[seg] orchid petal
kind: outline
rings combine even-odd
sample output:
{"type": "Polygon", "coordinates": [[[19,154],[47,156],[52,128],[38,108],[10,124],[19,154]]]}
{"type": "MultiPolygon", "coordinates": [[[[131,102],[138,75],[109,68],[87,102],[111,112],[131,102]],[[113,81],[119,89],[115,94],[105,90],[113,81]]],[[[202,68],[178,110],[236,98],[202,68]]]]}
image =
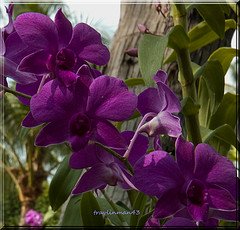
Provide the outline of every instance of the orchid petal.
{"type": "Polygon", "coordinates": [[[137,96],[134,94],[128,91],[127,87],[123,81],[113,77],[104,76],[100,76],[95,79],[89,87],[90,93],[87,110],[90,116],[96,116],[100,118],[108,119],[114,121],[119,121],[124,120],[130,117],[133,113],[137,105],[137,96]]]}
{"type": "Polygon", "coordinates": [[[73,29],[70,21],[66,18],[64,14],[63,14],[61,9],[59,9],[56,14],[55,16],[55,20],[54,21],[58,31],[59,43],[59,48],[66,47],[69,43],[72,36],[73,29]]]}
{"type": "Polygon", "coordinates": [[[43,146],[45,147],[50,145],[55,144],[63,143],[67,138],[69,134],[68,131],[68,124],[66,120],[62,120],[61,122],[52,122],[43,127],[36,138],[35,143],[38,146],[43,146]]]}
{"type": "Polygon", "coordinates": [[[43,14],[37,13],[23,13],[17,17],[14,23],[14,26],[18,34],[24,43],[31,47],[48,50],[51,53],[55,53],[58,48],[58,34],[57,29],[53,21],[47,16],[43,14]]]}

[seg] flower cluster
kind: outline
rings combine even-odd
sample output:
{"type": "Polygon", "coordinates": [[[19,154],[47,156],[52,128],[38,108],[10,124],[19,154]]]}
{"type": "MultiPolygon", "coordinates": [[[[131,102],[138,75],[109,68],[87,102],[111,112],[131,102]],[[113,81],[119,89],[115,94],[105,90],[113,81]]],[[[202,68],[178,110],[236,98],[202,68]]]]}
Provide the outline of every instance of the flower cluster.
{"type": "MultiPolygon", "coordinates": [[[[72,191],[73,194],[79,194],[90,190],[103,189],[108,185],[113,186],[118,185],[125,189],[135,189],[141,191],[150,196],[156,196],[158,200],[153,214],[145,226],[159,226],[159,218],[171,218],[164,226],[181,225],[193,226],[200,225],[216,225],[219,219],[236,220],[236,191],[235,168],[231,162],[219,154],[207,144],[200,144],[195,147],[183,139],[180,119],[178,115],[181,109],[179,100],[167,84],[167,74],[160,69],[153,78],[157,86],[156,88],[148,88],[137,96],[129,90],[124,82],[116,77],[108,76],[91,67],[91,63],[98,65],[104,65],[108,63],[110,56],[108,49],[102,42],[100,34],[88,25],[84,23],[80,23],[73,27],[61,10],[57,11],[54,21],[47,16],[39,13],[23,13],[12,21],[12,4],[7,10],[9,17],[9,24],[2,29],[0,38],[3,45],[1,49],[1,58],[4,62],[4,71],[2,75],[1,84],[7,86],[6,78],[10,77],[17,82],[16,90],[29,96],[31,99],[19,96],[19,101],[31,108],[21,125],[28,128],[43,125],[35,140],[35,145],[44,147],[65,142],[71,147],[72,151],[69,164],[72,169],[86,169],[72,191]],[[135,132],[127,130],[121,132],[115,127],[114,122],[123,122],[129,119],[137,109],[143,117],[135,132]],[[175,161],[171,155],[163,150],[160,138],[163,134],[170,137],[176,142],[175,161]]],[[[42,219],[35,211],[31,210],[26,214],[26,224],[31,225],[41,225],[42,219]],[[40,222],[33,222],[36,218],[40,222]]]]}
{"type": "Polygon", "coordinates": [[[25,224],[28,224],[26,225],[34,227],[38,227],[42,226],[43,222],[43,217],[42,213],[36,211],[32,209],[31,209],[27,211],[25,215],[25,224]]]}

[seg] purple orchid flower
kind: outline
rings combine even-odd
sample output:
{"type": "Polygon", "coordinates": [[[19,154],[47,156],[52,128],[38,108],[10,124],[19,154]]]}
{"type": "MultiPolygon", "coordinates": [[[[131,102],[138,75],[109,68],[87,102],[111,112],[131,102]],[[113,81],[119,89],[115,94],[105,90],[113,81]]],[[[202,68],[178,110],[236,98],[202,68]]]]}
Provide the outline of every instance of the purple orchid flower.
{"type": "Polygon", "coordinates": [[[23,126],[32,127],[44,123],[48,123],[40,132],[36,139],[35,144],[39,146],[46,146],[63,142],[68,141],[71,145],[74,151],[81,149],[87,144],[89,140],[96,140],[108,146],[119,147],[121,140],[118,130],[107,120],[116,121],[122,121],[131,116],[135,109],[137,104],[137,96],[129,91],[123,81],[115,78],[103,75],[93,80],[88,88],[86,80],[83,83],[81,76],[78,78],[76,83],[67,88],[65,85],[56,79],[50,81],[45,84],[40,92],[32,97],[30,104],[30,112],[23,122],[23,126]]]}
{"type": "Polygon", "coordinates": [[[33,52],[33,50],[26,47],[21,40],[14,29],[12,17],[13,11],[13,6],[11,3],[7,9],[6,7],[6,11],[8,15],[9,21],[8,23],[5,27],[1,29],[0,38],[0,69],[1,79],[0,81],[2,85],[7,86],[9,86],[7,84],[6,77],[12,78],[14,80],[18,83],[24,84],[28,84],[33,82],[37,80],[35,76],[31,73],[27,73],[22,71],[17,70],[18,65],[23,57],[29,54],[29,52],[33,52]]]}
{"type": "Polygon", "coordinates": [[[215,219],[236,220],[236,170],[231,161],[217,153],[213,148],[206,144],[198,144],[195,149],[192,143],[186,141],[179,137],[176,142],[176,163],[173,159],[167,152],[161,151],[154,151],[141,158],[135,165],[135,174],[132,182],[139,190],[151,196],[157,196],[159,200],[156,205],[154,212],[153,217],[158,218],[165,218],[173,215],[177,217],[191,218],[196,222],[205,222],[213,217],[215,219]],[[152,178],[150,180],[145,178],[152,178]]]}
{"type": "MultiPolygon", "coordinates": [[[[126,171],[125,167],[121,161],[111,155],[101,148],[94,144],[90,144],[83,149],[79,151],[72,154],[69,163],[71,168],[77,169],[81,169],[91,167],[87,172],[83,174],[81,178],[73,190],[73,194],[77,194],[85,192],[91,190],[102,189],[109,185],[113,186],[118,185],[125,189],[129,189],[133,187],[133,186],[129,179],[130,175],[126,171]]],[[[146,152],[148,147],[148,138],[142,135],[139,135],[131,151],[131,155],[128,159],[131,165],[134,165],[139,158],[143,156],[146,152]]],[[[134,134],[135,133],[130,131],[126,131],[121,133],[122,143],[122,148],[116,149],[116,153],[117,151],[122,157],[130,141],[134,134]]]]}
{"type": "MultiPolygon", "coordinates": [[[[69,20],[64,15],[60,8],[56,14],[54,22],[47,16],[39,13],[25,13],[18,16],[14,22],[14,26],[23,43],[37,50],[30,54],[23,59],[19,65],[18,69],[25,72],[29,72],[44,76],[42,84],[44,84],[46,77],[51,79],[56,77],[64,82],[68,87],[71,82],[76,80],[77,76],[75,73],[82,64],[86,64],[86,61],[99,65],[103,65],[108,62],[110,55],[106,46],[102,44],[101,35],[95,30],[86,24],[84,23],[79,23],[73,29],[69,20]]],[[[33,86],[29,89],[31,94],[33,86]]],[[[39,82],[37,82],[37,83],[39,87],[39,82]]]]}
{"type": "Polygon", "coordinates": [[[25,223],[30,226],[42,226],[43,222],[43,217],[42,213],[36,211],[32,209],[30,209],[30,211],[29,209],[25,215],[25,223]]]}
{"type": "Polygon", "coordinates": [[[154,77],[154,79],[157,84],[158,88],[149,88],[142,92],[138,97],[138,104],[137,108],[143,116],[149,113],[156,115],[152,119],[143,125],[142,126],[139,131],[142,132],[146,132],[150,136],[155,136],[159,134],[166,134],[172,137],[177,137],[181,135],[182,131],[180,123],[180,119],[176,116],[171,113],[178,113],[181,108],[180,103],[178,99],[172,91],[166,84],[167,79],[167,75],[163,70],[159,70],[154,77]]]}

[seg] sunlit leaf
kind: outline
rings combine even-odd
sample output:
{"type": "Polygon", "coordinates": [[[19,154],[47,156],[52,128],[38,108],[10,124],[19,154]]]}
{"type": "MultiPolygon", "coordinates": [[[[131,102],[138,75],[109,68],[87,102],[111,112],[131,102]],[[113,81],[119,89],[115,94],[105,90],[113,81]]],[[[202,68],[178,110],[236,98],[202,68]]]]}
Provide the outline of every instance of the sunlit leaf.
{"type": "Polygon", "coordinates": [[[162,66],[163,59],[166,47],[167,47],[168,39],[166,36],[159,36],[148,34],[144,34],[139,43],[139,49],[138,49],[140,69],[141,73],[146,85],[150,86],[154,85],[153,77],[154,75],[162,66]]]}

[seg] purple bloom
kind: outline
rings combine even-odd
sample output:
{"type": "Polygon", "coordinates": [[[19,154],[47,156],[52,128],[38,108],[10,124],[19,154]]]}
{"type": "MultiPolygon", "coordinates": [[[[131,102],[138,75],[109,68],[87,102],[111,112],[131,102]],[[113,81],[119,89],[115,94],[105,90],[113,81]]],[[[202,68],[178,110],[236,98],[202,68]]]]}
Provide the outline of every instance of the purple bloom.
{"type": "Polygon", "coordinates": [[[138,109],[143,116],[147,114],[147,113],[151,113],[155,114],[155,117],[143,125],[140,129],[141,132],[146,132],[150,136],[155,136],[159,134],[166,134],[172,137],[177,137],[181,134],[181,130],[180,119],[176,116],[171,113],[178,113],[180,110],[180,103],[178,99],[168,86],[166,84],[167,79],[167,75],[163,70],[159,70],[154,77],[154,79],[157,84],[158,88],[149,88],[142,92],[138,97],[138,109]]]}
{"type": "Polygon", "coordinates": [[[30,104],[30,112],[23,122],[24,126],[30,127],[38,125],[42,123],[47,123],[37,136],[35,143],[39,146],[46,146],[67,141],[71,144],[72,148],[77,151],[85,146],[89,140],[96,140],[108,146],[121,147],[121,139],[117,130],[108,120],[115,121],[121,121],[126,119],[131,116],[137,105],[137,99],[136,95],[128,91],[127,87],[122,80],[103,75],[93,80],[89,87],[87,85],[88,83],[80,76],[75,84],[68,88],[63,84],[57,80],[51,80],[45,84],[40,92],[32,97],[30,104]]]}
{"type": "Polygon", "coordinates": [[[42,226],[43,222],[43,215],[39,212],[36,211],[32,209],[30,209],[30,211],[29,209],[25,215],[25,223],[30,226],[42,226]]]}
{"type": "MultiPolygon", "coordinates": [[[[131,183],[128,178],[130,176],[125,170],[125,166],[119,160],[108,153],[104,150],[94,144],[90,144],[83,149],[79,151],[72,154],[70,160],[70,164],[71,168],[77,169],[81,169],[91,167],[86,173],[84,173],[73,191],[73,194],[77,194],[85,192],[90,190],[101,189],[105,188],[108,185],[115,186],[117,184],[126,189],[131,187],[131,183]]],[[[139,135],[135,142],[130,155],[129,159],[128,159],[131,165],[134,165],[136,161],[146,153],[148,145],[148,139],[142,135],[139,135]]],[[[115,151],[122,155],[123,155],[134,133],[129,131],[124,131],[126,132],[121,133],[122,143],[122,148],[115,151]]]]}
{"type": "Polygon", "coordinates": [[[157,196],[159,200],[157,202],[153,216],[156,218],[164,218],[174,215],[178,217],[192,218],[195,222],[205,222],[212,218],[219,219],[236,220],[236,170],[231,161],[217,153],[213,148],[206,144],[198,144],[195,149],[192,143],[184,141],[180,136],[176,142],[176,163],[173,159],[167,152],[161,151],[154,151],[141,158],[135,165],[135,174],[133,180],[133,184],[143,192],[151,196],[157,196]],[[145,178],[152,178],[150,180],[145,178]]]}
{"type": "MultiPolygon", "coordinates": [[[[1,84],[6,80],[3,80],[7,77],[11,78],[17,82],[23,84],[27,84],[36,81],[36,77],[31,73],[27,73],[22,71],[17,70],[18,65],[23,57],[29,54],[29,52],[31,52],[34,50],[28,48],[21,40],[18,35],[15,31],[13,24],[12,16],[13,10],[13,6],[11,3],[7,9],[6,9],[9,19],[9,24],[2,29],[1,28],[0,39],[0,64],[1,84]]],[[[4,85],[7,86],[7,84],[4,85]]]]}
{"type": "Polygon", "coordinates": [[[86,24],[84,23],[79,23],[73,29],[69,20],[64,15],[60,9],[56,14],[54,22],[47,16],[39,13],[25,13],[18,16],[14,22],[14,26],[23,43],[37,50],[30,54],[23,59],[19,65],[19,70],[36,74],[44,75],[51,78],[57,77],[61,80],[68,86],[70,82],[75,80],[77,76],[75,74],[80,66],[88,61],[98,65],[103,65],[107,63],[110,56],[107,47],[102,44],[101,35],[95,30],[86,24]]]}

